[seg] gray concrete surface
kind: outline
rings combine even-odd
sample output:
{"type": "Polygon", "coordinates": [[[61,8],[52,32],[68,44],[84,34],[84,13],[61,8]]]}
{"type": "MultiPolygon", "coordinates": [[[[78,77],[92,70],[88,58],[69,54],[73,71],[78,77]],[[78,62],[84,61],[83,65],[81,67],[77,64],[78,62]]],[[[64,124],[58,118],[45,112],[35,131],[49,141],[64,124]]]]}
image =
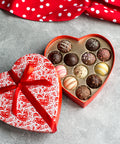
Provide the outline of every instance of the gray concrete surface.
{"type": "Polygon", "coordinates": [[[104,21],[102,21],[92,18],[83,15],[76,19],[68,22],[44,23],[25,20],[19,18],[0,10],[0,72],[3,72],[9,70],[15,61],[20,57],[26,54],[31,53],[39,53],[43,54],[44,49],[48,42],[53,38],[59,35],[69,35],[79,37],[92,33],[98,33],[108,38],[112,43],[115,49],[116,55],[116,60],[114,68],[112,73],[108,81],[103,89],[99,94],[87,107],[83,109],[73,102],[67,97],[63,94],[63,99],[61,113],[59,122],[58,127],[58,131],[54,134],[44,134],[31,132],[18,129],[10,126],[0,121],[0,144],[120,144],[120,25],[119,25],[104,21]]]}

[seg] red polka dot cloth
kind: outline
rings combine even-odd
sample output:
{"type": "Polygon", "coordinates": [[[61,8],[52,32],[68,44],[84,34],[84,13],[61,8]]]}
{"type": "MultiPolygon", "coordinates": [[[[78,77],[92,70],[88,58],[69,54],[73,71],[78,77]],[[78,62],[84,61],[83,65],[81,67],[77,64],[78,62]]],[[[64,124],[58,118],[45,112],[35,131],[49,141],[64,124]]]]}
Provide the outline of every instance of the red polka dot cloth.
{"type": "Polygon", "coordinates": [[[23,18],[26,19],[37,21],[50,21],[48,22],[55,21],[65,21],[70,20],[76,18],[82,14],[83,12],[87,15],[98,18],[102,20],[106,20],[111,21],[115,23],[120,23],[120,0],[0,0],[0,8],[10,12],[11,13],[18,16],[23,18]]]}

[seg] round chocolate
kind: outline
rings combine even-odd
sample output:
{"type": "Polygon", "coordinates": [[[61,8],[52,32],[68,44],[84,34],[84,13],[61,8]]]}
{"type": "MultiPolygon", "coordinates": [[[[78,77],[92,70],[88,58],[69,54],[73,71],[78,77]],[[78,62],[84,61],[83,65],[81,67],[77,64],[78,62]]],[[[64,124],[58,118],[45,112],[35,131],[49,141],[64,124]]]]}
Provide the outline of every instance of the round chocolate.
{"type": "Polygon", "coordinates": [[[57,73],[59,74],[60,78],[64,78],[67,74],[67,70],[65,66],[61,65],[57,65],[59,66],[56,66],[57,73]]]}
{"type": "Polygon", "coordinates": [[[105,62],[106,61],[110,60],[111,56],[111,54],[110,50],[106,49],[107,48],[103,48],[98,50],[97,55],[98,59],[105,62]]]}
{"type": "Polygon", "coordinates": [[[91,51],[97,51],[95,50],[99,49],[100,45],[100,43],[97,39],[93,38],[91,38],[87,40],[86,44],[86,48],[91,51]]]}
{"type": "Polygon", "coordinates": [[[70,44],[72,43],[67,40],[63,40],[59,42],[57,46],[58,50],[64,53],[66,53],[70,51],[71,50],[71,46],[73,46],[70,44]]]}
{"type": "Polygon", "coordinates": [[[80,86],[79,86],[76,91],[76,95],[79,99],[83,100],[86,100],[90,97],[91,93],[90,89],[86,86],[84,85],[80,86]]]}
{"type": "Polygon", "coordinates": [[[85,78],[86,77],[88,73],[88,69],[84,66],[83,65],[79,65],[77,66],[76,66],[74,70],[74,75],[75,73],[76,77],[81,78],[85,78]]]}
{"type": "Polygon", "coordinates": [[[65,64],[69,66],[73,66],[77,64],[79,60],[78,56],[74,53],[68,53],[70,54],[66,54],[64,58],[64,60],[65,64]]]}
{"type": "Polygon", "coordinates": [[[86,79],[87,84],[89,87],[95,89],[93,88],[98,88],[102,85],[102,81],[100,77],[98,75],[94,74],[93,74],[89,76],[88,75],[87,81],[86,79]]]}
{"type": "Polygon", "coordinates": [[[97,63],[95,67],[95,72],[100,75],[103,76],[107,75],[109,71],[109,67],[108,64],[107,64],[103,62],[99,62],[101,63],[97,63]]]}
{"type": "Polygon", "coordinates": [[[95,63],[96,59],[96,58],[94,54],[89,52],[85,52],[82,56],[82,62],[87,65],[91,65],[95,63]]]}
{"type": "Polygon", "coordinates": [[[69,76],[65,78],[63,82],[64,87],[69,90],[72,90],[76,88],[77,86],[77,82],[76,78],[73,77],[73,76],[69,76]]]}
{"type": "Polygon", "coordinates": [[[58,51],[51,51],[53,52],[49,53],[48,58],[53,64],[57,64],[61,62],[62,60],[62,54],[58,51]]]}

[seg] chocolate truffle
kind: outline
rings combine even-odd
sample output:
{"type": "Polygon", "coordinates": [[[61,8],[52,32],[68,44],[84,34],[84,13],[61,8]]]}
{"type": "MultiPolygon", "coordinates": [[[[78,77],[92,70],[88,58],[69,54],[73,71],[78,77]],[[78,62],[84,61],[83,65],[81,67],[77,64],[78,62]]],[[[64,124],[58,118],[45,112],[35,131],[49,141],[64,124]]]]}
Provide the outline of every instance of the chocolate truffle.
{"type": "Polygon", "coordinates": [[[99,49],[100,45],[100,43],[97,39],[93,38],[91,38],[87,40],[86,44],[86,48],[91,51],[97,51],[95,50],[99,49]]]}
{"type": "Polygon", "coordinates": [[[76,66],[74,70],[74,74],[79,78],[85,78],[87,76],[88,72],[87,68],[86,67],[82,65],[77,65],[79,66],[76,66]]]}
{"type": "Polygon", "coordinates": [[[73,66],[77,64],[79,60],[78,56],[74,53],[68,53],[70,54],[66,54],[64,58],[64,60],[65,64],[69,66],[73,66]]]}
{"type": "Polygon", "coordinates": [[[57,64],[61,62],[62,60],[62,54],[60,52],[56,51],[52,51],[48,56],[48,58],[53,64],[57,64]]]}
{"type": "Polygon", "coordinates": [[[71,90],[75,89],[77,86],[77,81],[73,76],[69,76],[65,78],[63,82],[63,84],[66,89],[71,90]]]}
{"type": "Polygon", "coordinates": [[[57,73],[59,74],[60,78],[64,78],[67,74],[67,70],[66,70],[65,66],[61,65],[57,65],[59,66],[56,66],[57,73]]]}
{"type": "Polygon", "coordinates": [[[90,89],[86,86],[84,85],[80,86],[79,86],[76,91],[76,95],[79,99],[83,100],[86,100],[90,97],[91,93],[90,89]]]}
{"type": "Polygon", "coordinates": [[[82,62],[87,65],[91,65],[95,63],[96,59],[96,58],[94,54],[89,52],[85,52],[82,56],[82,62]]]}
{"type": "Polygon", "coordinates": [[[102,81],[100,77],[97,75],[93,74],[89,76],[88,75],[87,81],[86,79],[87,84],[90,88],[94,88],[92,89],[98,88],[102,85],[102,81]]]}
{"type": "Polygon", "coordinates": [[[71,49],[71,42],[70,42],[67,40],[63,40],[59,42],[57,46],[58,50],[64,53],[66,53],[70,51],[71,49]]]}
{"type": "Polygon", "coordinates": [[[95,72],[100,75],[102,76],[106,76],[104,75],[108,74],[109,70],[109,66],[105,63],[103,62],[99,62],[101,63],[96,64],[95,68],[95,72]]]}
{"type": "Polygon", "coordinates": [[[98,59],[105,62],[106,61],[110,60],[111,56],[111,54],[110,50],[106,49],[107,48],[103,48],[98,50],[97,55],[98,59]]]}

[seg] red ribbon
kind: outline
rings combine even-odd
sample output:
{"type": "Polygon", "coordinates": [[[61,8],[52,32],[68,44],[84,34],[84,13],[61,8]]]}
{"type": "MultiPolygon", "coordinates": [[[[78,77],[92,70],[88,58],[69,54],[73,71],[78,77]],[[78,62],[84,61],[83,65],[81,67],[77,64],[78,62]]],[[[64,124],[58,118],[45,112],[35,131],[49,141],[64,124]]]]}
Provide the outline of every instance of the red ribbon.
{"type": "Polygon", "coordinates": [[[36,110],[42,117],[50,127],[54,133],[56,130],[56,125],[52,118],[50,116],[46,111],[36,99],[34,96],[29,90],[26,86],[33,85],[42,85],[48,87],[52,85],[50,82],[45,79],[36,80],[30,81],[26,81],[30,75],[31,75],[34,70],[34,67],[30,64],[28,64],[24,71],[23,76],[22,74],[21,80],[12,69],[9,71],[8,72],[11,77],[15,83],[17,85],[13,85],[2,87],[0,89],[0,94],[1,94],[8,91],[15,89],[15,93],[13,97],[12,109],[12,113],[16,116],[17,116],[17,100],[19,91],[21,90],[24,95],[25,95],[28,100],[33,106],[36,110]]]}

